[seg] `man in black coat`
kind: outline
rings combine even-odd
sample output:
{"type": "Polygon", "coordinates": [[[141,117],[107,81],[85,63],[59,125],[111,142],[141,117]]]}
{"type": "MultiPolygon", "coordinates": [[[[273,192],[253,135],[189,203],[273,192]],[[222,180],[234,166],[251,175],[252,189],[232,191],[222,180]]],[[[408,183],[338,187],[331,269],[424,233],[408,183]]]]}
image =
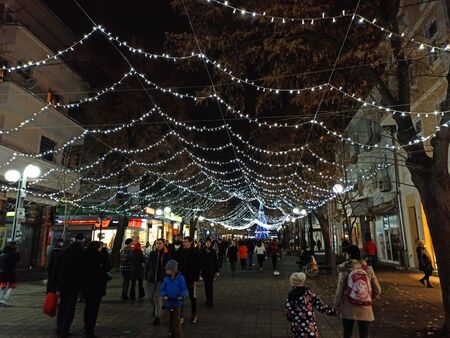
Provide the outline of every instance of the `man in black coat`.
{"type": "Polygon", "coordinates": [[[200,263],[199,252],[194,246],[191,237],[185,237],[183,241],[183,249],[178,253],[177,257],[179,265],[179,270],[182,274],[184,276],[188,290],[189,296],[191,303],[191,323],[197,323],[197,308],[196,291],[196,287],[195,283],[198,282],[200,275],[200,263]]]}
{"type": "Polygon", "coordinates": [[[219,272],[219,266],[216,252],[212,247],[212,242],[210,238],[206,238],[205,246],[202,250],[200,256],[200,263],[201,275],[203,279],[205,290],[206,300],[206,304],[209,308],[213,306],[213,284],[215,279],[219,272]]]}
{"type": "Polygon", "coordinates": [[[16,287],[17,277],[15,271],[16,265],[20,258],[20,254],[18,250],[17,244],[14,242],[10,242],[5,246],[4,250],[0,254],[0,306],[10,306],[11,295],[13,291],[16,287]]]}
{"type": "Polygon", "coordinates": [[[153,313],[155,318],[154,317],[153,325],[159,325],[162,308],[162,298],[160,295],[160,290],[163,280],[165,276],[165,267],[167,263],[171,258],[169,250],[165,247],[164,243],[164,239],[158,239],[155,244],[155,250],[151,252],[148,259],[146,263],[146,279],[149,284],[149,290],[151,294],[151,298],[153,303],[154,309],[153,313]]]}
{"type": "Polygon", "coordinates": [[[60,238],[55,242],[55,244],[49,255],[48,259],[48,268],[47,275],[48,273],[47,284],[47,293],[52,291],[55,290],[55,286],[51,284],[53,283],[51,282],[55,280],[54,276],[56,264],[58,258],[60,253],[61,253],[63,245],[63,240],[64,239],[60,238]]]}
{"type": "Polygon", "coordinates": [[[60,295],[60,301],[57,316],[57,334],[61,337],[65,337],[69,336],[69,331],[75,315],[75,309],[78,297],[83,285],[83,268],[84,250],[82,246],[84,239],[83,234],[76,234],[74,243],[68,248],[62,250],[56,262],[55,271],[50,282],[54,289],[49,291],[59,291],[60,295]]]}

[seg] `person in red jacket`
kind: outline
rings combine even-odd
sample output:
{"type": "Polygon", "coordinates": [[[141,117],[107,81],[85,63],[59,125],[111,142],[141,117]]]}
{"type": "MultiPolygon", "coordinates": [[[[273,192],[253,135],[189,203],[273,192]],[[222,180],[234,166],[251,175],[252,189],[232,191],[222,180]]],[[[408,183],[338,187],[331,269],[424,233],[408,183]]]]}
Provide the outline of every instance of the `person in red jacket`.
{"type": "Polygon", "coordinates": [[[374,241],[369,237],[368,240],[367,240],[364,248],[366,252],[367,256],[367,261],[369,265],[374,266],[376,265],[377,261],[377,247],[374,241]]]}
{"type": "Polygon", "coordinates": [[[248,255],[248,249],[244,242],[241,242],[238,250],[238,254],[241,264],[242,270],[245,270],[246,268],[246,263],[248,255]]]}

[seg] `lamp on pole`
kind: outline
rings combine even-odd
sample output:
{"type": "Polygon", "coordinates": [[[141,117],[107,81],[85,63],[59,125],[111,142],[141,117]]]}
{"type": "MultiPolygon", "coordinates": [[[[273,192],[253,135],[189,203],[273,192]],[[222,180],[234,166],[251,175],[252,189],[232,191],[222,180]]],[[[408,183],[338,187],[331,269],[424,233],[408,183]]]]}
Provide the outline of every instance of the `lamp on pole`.
{"type": "Polygon", "coordinates": [[[28,178],[36,178],[41,174],[41,169],[37,166],[33,164],[28,164],[25,168],[22,173],[16,170],[9,170],[4,174],[4,178],[11,183],[18,183],[18,188],[16,200],[15,205],[14,217],[12,230],[11,241],[15,241],[21,237],[21,231],[20,233],[21,224],[20,222],[24,220],[25,216],[25,212],[23,207],[26,194],[25,192],[26,188],[26,183],[28,178]]]}

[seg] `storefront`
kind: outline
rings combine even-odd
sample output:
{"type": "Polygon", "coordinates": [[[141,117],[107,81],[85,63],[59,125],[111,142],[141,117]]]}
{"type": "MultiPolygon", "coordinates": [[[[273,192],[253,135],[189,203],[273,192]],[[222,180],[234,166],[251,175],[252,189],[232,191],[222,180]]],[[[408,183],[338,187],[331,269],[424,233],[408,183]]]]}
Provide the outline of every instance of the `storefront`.
{"type": "Polygon", "coordinates": [[[384,214],[386,215],[376,217],[375,222],[376,241],[378,248],[378,259],[382,262],[398,264],[400,262],[401,248],[401,236],[398,217],[396,214],[384,214]]]}

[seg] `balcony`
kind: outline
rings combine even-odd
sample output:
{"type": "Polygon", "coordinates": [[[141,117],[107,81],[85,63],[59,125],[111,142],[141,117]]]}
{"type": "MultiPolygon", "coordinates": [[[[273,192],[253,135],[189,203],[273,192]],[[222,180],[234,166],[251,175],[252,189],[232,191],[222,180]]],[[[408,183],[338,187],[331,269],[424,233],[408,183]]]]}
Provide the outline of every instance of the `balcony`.
{"type": "MultiPolygon", "coordinates": [[[[28,124],[23,128],[8,135],[1,135],[0,144],[11,147],[25,153],[34,154],[38,154],[42,135],[52,140],[59,146],[71,139],[79,135],[83,132],[83,128],[63,113],[51,107],[42,112],[40,115],[36,116],[35,120],[28,124]]],[[[3,124],[2,129],[7,130],[16,127],[23,121],[32,117],[33,113],[39,112],[47,103],[13,82],[0,82],[0,115],[3,119],[3,124]]]]}

